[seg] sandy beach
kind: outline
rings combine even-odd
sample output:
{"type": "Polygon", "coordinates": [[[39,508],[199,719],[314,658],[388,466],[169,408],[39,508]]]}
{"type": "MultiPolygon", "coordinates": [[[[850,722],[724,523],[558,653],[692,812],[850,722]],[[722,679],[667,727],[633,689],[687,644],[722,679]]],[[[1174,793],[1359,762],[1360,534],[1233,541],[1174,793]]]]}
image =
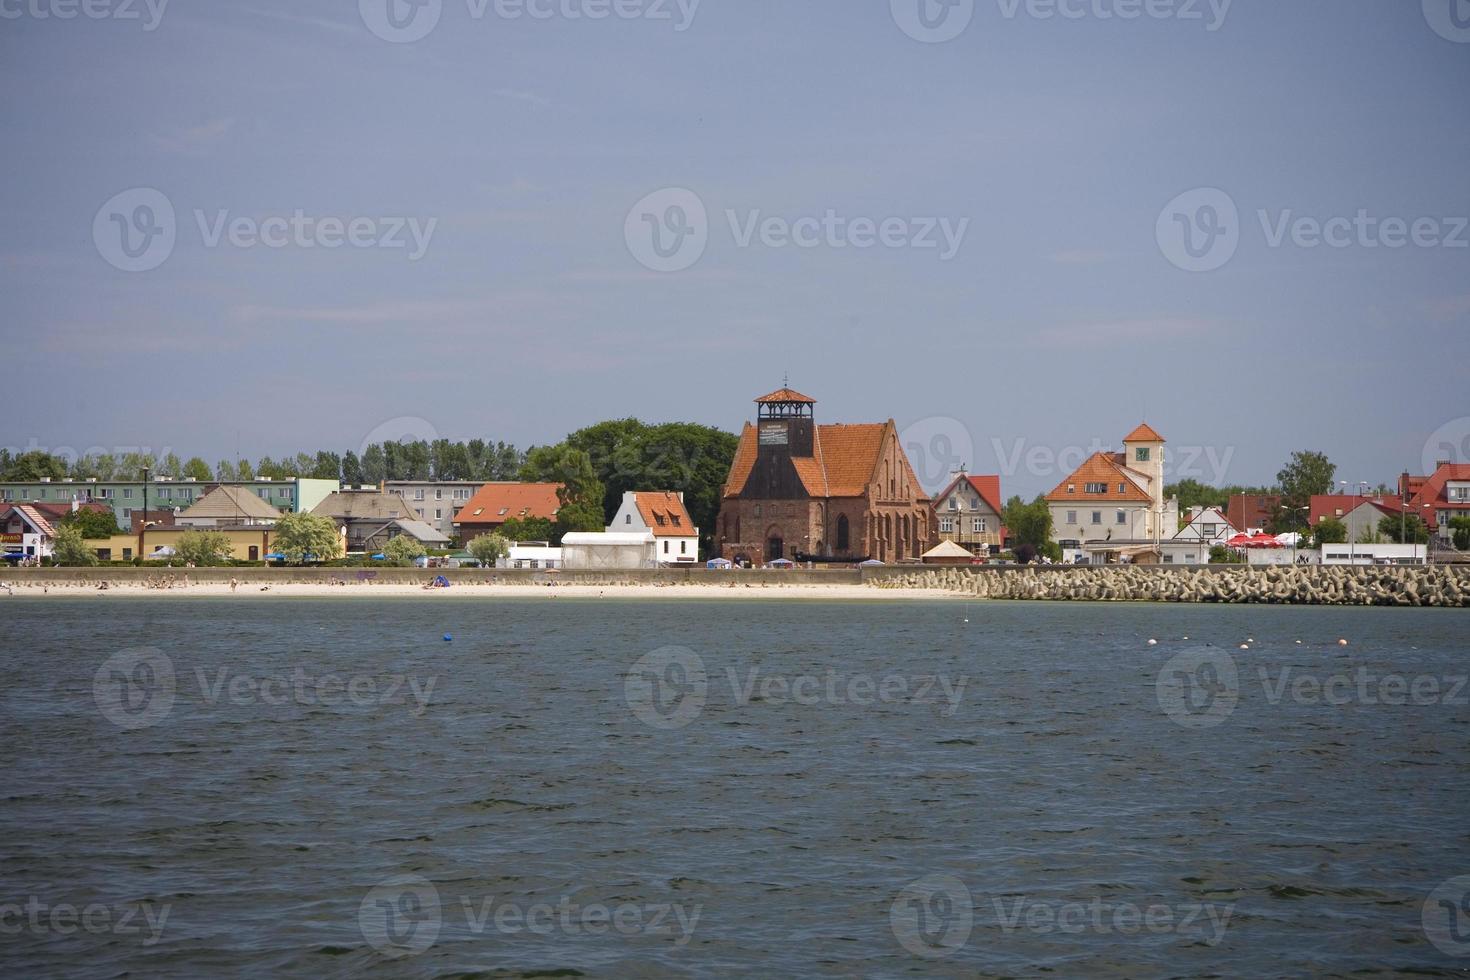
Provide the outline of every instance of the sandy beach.
{"type": "Polygon", "coordinates": [[[448,588],[427,589],[417,584],[350,582],[345,584],[241,582],[234,590],[229,584],[173,582],[170,587],[151,587],[145,584],[110,582],[104,590],[96,580],[72,582],[16,582],[0,585],[0,602],[8,596],[20,598],[140,597],[145,598],[353,598],[374,599],[404,597],[435,599],[459,597],[533,599],[580,598],[584,599],[741,600],[897,601],[956,597],[956,593],[941,589],[880,589],[863,585],[819,584],[766,585],[755,583],[693,584],[633,584],[599,585],[458,582],[448,588]]]}

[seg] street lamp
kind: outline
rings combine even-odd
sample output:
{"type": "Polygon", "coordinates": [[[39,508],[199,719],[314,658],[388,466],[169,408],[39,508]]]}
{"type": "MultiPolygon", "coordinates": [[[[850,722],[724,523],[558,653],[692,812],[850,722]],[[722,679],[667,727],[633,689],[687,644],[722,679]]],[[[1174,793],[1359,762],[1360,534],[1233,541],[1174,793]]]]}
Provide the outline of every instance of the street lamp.
{"type": "MultiPolygon", "coordinates": [[[[1355,484],[1351,484],[1356,491],[1353,495],[1355,502],[1351,512],[1356,512],[1362,497],[1370,485],[1367,481],[1359,481],[1355,484]]],[[[1350,550],[1350,566],[1356,567],[1355,550],[1355,537],[1352,532],[1351,526],[1349,526],[1350,550]]],[[[1348,481],[1338,481],[1345,488],[1350,485],[1348,481]]]]}
{"type": "MultiPolygon", "coordinates": [[[[1301,530],[1293,532],[1294,536],[1293,545],[1293,566],[1297,565],[1297,551],[1301,534],[1301,530]]],[[[1292,507],[1284,508],[1290,513],[1300,511],[1310,512],[1310,506],[1302,506],[1300,507],[1292,507]]],[[[1309,518],[1307,523],[1309,524],[1309,518]]],[[[1291,523],[1294,523],[1294,519],[1291,523]]]]}

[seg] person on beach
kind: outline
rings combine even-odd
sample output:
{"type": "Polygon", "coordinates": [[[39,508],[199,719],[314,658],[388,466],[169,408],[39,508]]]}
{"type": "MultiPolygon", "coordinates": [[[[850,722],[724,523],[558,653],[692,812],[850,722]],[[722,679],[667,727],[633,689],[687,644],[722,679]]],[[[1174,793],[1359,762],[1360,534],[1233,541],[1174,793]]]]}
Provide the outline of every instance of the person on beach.
{"type": "Polygon", "coordinates": [[[235,593],[238,585],[237,579],[233,578],[230,581],[230,587],[231,593],[235,593]]]}

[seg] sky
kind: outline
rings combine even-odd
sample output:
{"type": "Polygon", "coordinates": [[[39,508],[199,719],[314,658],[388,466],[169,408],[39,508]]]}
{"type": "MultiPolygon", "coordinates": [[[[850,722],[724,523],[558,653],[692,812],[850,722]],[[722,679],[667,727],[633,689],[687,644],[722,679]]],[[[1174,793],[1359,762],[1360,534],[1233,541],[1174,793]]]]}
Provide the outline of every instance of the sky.
{"type": "Polygon", "coordinates": [[[1470,457],[1470,0],[412,0],[0,0],[0,83],[4,87],[0,316],[9,362],[0,445],[61,451],[148,449],[211,460],[359,447],[382,438],[437,437],[545,444],[606,417],[693,421],[738,431],[758,396],[788,382],[814,398],[819,422],[896,421],[926,484],[958,465],[1002,475],[1005,495],[1049,491],[1088,450],[1115,447],[1143,419],[1169,439],[1172,474],[1217,483],[1268,484],[1294,449],[1326,451],[1345,480],[1388,481],[1433,459],[1470,457]]]}

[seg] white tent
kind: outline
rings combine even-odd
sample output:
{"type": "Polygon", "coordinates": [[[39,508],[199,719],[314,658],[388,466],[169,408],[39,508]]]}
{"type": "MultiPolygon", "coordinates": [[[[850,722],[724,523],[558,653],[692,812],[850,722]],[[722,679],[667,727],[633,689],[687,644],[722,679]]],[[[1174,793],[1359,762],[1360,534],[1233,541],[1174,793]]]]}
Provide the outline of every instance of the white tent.
{"type": "Polygon", "coordinates": [[[657,567],[656,544],[652,530],[639,533],[615,532],[573,532],[565,535],[562,542],[563,567],[568,569],[613,570],[657,567]]]}
{"type": "Polygon", "coordinates": [[[971,552],[955,542],[945,540],[921,556],[922,561],[928,563],[952,562],[960,560],[972,561],[974,557],[971,552]]]}

